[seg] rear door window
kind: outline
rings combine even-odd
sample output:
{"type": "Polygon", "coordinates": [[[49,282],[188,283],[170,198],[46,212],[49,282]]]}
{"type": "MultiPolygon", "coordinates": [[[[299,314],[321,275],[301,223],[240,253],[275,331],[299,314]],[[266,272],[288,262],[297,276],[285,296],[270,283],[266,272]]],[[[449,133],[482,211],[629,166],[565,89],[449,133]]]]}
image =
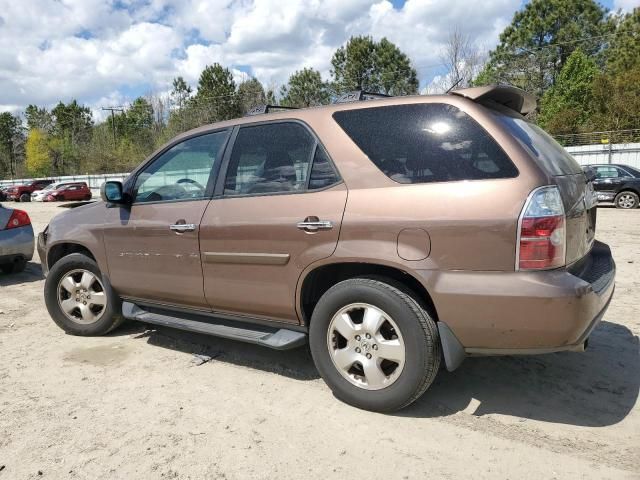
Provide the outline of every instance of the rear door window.
{"type": "Polygon", "coordinates": [[[445,104],[415,104],[347,110],[336,112],[334,118],[340,126],[377,167],[393,180],[400,183],[419,183],[506,178],[517,177],[518,171],[506,154],[489,134],[471,117],[454,106],[445,104]]]}

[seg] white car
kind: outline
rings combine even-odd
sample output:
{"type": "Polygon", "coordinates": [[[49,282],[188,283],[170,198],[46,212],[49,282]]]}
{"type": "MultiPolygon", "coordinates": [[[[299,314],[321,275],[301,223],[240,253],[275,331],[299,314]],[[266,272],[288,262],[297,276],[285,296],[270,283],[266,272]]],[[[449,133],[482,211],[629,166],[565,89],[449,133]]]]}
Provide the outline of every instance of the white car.
{"type": "Polygon", "coordinates": [[[49,185],[42,190],[37,190],[31,193],[31,201],[43,202],[47,194],[61,186],[74,182],[57,182],[49,185]]]}

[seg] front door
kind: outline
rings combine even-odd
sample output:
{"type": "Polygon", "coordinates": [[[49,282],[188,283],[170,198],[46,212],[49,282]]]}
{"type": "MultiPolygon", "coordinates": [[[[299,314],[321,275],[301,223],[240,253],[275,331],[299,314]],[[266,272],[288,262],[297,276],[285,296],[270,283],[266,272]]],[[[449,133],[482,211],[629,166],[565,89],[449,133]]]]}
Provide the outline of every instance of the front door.
{"type": "Polygon", "coordinates": [[[228,131],[219,131],[190,138],[174,145],[155,158],[138,173],[132,190],[133,202],[130,207],[112,208],[104,233],[111,283],[118,293],[125,297],[152,301],[167,304],[209,309],[203,293],[203,280],[198,238],[201,219],[211,197],[214,173],[228,135],[228,131]]]}
{"type": "Polygon", "coordinates": [[[348,192],[323,148],[306,126],[291,121],[240,127],[229,160],[221,196],[210,203],[203,217],[200,236],[206,298],[213,310],[275,319],[285,322],[298,323],[295,305],[296,285],[303,269],[313,262],[331,255],[336,247],[348,192]]]}

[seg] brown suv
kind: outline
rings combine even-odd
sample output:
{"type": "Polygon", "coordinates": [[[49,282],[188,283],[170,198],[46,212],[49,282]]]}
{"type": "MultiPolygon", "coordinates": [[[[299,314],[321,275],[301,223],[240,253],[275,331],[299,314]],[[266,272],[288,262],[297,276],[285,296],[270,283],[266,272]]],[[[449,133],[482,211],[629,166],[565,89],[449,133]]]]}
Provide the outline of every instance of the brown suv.
{"type": "Polygon", "coordinates": [[[39,237],[38,248],[47,277],[44,297],[53,320],[68,333],[94,336],[111,331],[124,318],[246,341],[278,349],[297,347],[308,341],[318,370],[338,398],[359,407],[383,412],[402,408],[417,399],[433,381],[442,360],[451,371],[468,355],[532,354],[582,349],[606,309],[614,291],[615,266],[608,246],[594,240],[596,212],[593,188],[578,164],[543,131],[522,117],[536,105],[532,98],[511,86],[463,89],[446,95],[378,99],[248,117],[207,126],[180,135],[144,162],[123,184],[108,181],[102,188],[103,202],[83,206],[57,216],[39,237]]]}

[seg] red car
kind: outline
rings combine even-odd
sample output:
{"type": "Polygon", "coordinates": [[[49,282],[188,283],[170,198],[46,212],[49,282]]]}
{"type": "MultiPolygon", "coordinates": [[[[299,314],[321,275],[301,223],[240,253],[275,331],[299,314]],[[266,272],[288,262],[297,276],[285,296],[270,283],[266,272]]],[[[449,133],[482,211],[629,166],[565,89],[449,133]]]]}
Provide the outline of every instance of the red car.
{"type": "Polygon", "coordinates": [[[56,189],[51,191],[43,200],[48,202],[55,201],[84,200],[89,200],[92,198],[92,194],[88,186],[85,182],[76,182],[78,183],[73,183],[62,185],[56,189]]]}
{"type": "Polygon", "coordinates": [[[53,180],[37,180],[27,184],[21,185],[15,185],[8,188],[5,193],[7,199],[15,201],[29,202],[31,198],[31,193],[37,190],[41,190],[52,183],[53,183],[53,180]]]}

